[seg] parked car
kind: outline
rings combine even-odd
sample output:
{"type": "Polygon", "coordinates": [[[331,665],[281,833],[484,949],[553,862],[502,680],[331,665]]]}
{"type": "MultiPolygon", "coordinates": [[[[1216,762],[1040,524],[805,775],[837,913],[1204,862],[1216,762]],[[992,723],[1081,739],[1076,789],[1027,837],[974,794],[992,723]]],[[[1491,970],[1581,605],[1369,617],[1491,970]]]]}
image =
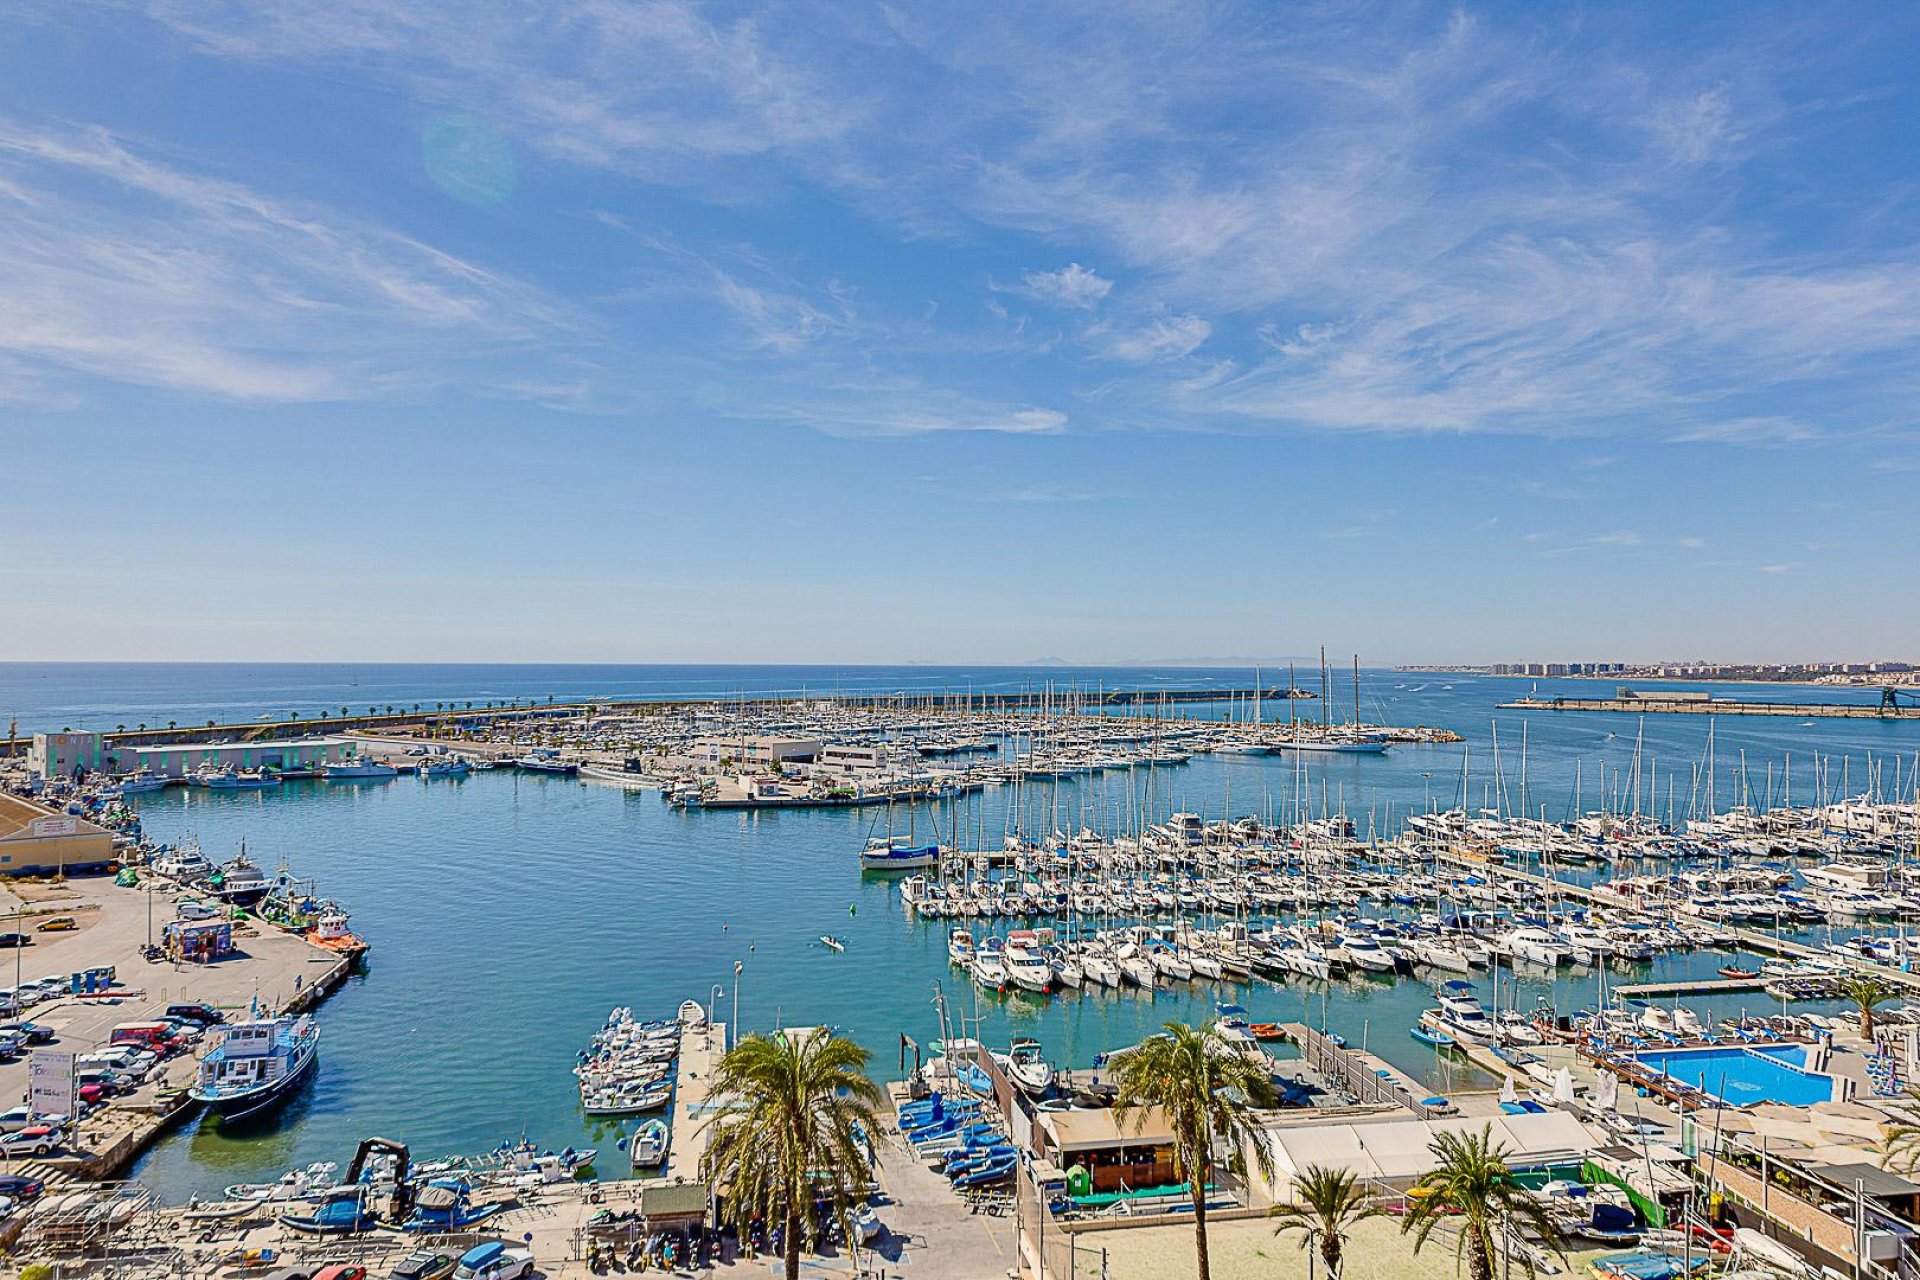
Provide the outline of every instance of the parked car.
{"type": "MultiPolygon", "coordinates": [[[[20,1105],[0,1113],[0,1133],[9,1133],[37,1125],[56,1127],[65,1118],[57,1115],[33,1115],[27,1105],[20,1105]]],[[[0,1194],[7,1194],[4,1190],[0,1188],[0,1194]]]]}
{"type": "Polygon", "coordinates": [[[52,1027],[28,1021],[0,1022],[0,1034],[10,1033],[20,1035],[31,1045],[52,1043],[57,1037],[52,1027]]]}
{"type": "Polygon", "coordinates": [[[79,928],[75,916],[67,915],[59,915],[48,918],[37,926],[39,932],[52,932],[71,931],[79,928]]]}
{"type": "Polygon", "coordinates": [[[202,1002],[169,1004],[163,1013],[165,1017],[194,1023],[204,1027],[223,1023],[225,1019],[221,1010],[202,1002]]]}
{"type": "Polygon", "coordinates": [[[454,1273],[454,1280],[516,1280],[530,1273],[534,1261],[531,1251],[523,1249],[512,1249],[499,1242],[491,1242],[474,1247],[461,1257],[454,1273]]]}
{"type": "Polygon", "coordinates": [[[0,1058],[10,1058],[17,1057],[26,1050],[28,1043],[25,1037],[17,1033],[0,1032],[0,1058]]]}
{"type": "Polygon", "coordinates": [[[29,1176],[15,1175],[0,1175],[0,1194],[18,1201],[34,1199],[44,1192],[44,1183],[40,1180],[29,1176]]]}
{"type": "Polygon", "coordinates": [[[128,1090],[138,1083],[123,1073],[104,1066],[91,1066],[81,1069],[76,1065],[74,1081],[83,1097],[90,1087],[96,1090],[95,1098],[111,1096],[128,1090]]]}
{"type": "Polygon", "coordinates": [[[421,1250],[411,1254],[391,1270],[388,1280],[445,1280],[452,1275],[458,1263],[457,1255],[441,1251],[421,1250]]]}
{"type": "Polygon", "coordinates": [[[0,1135],[0,1157],[8,1158],[30,1154],[35,1157],[45,1157],[62,1147],[67,1139],[59,1127],[43,1125],[31,1125],[12,1132],[0,1135]]]}
{"type": "Polygon", "coordinates": [[[311,1280],[367,1280],[367,1270],[363,1266],[344,1264],[336,1264],[324,1267],[315,1273],[311,1280]]]}
{"type": "Polygon", "coordinates": [[[14,948],[30,946],[33,940],[30,935],[16,932],[0,932],[0,948],[14,948]]]}

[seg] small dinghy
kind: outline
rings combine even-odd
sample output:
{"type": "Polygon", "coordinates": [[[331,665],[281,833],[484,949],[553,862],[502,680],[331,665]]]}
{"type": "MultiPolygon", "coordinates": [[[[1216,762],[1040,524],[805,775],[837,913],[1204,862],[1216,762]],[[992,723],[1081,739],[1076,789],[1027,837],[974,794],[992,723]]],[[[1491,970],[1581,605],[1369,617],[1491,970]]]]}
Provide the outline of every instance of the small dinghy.
{"type": "Polygon", "coordinates": [[[846,949],[844,941],[832,935],[821,935],[818,940],[822,946],[837,952],[842,952],[846,949]]]}
{"type": "Polygon", "coordinates": [[[640,1169],[657,1168],[664,1164],[667,1156],[670,1139],[670,1129],[663,1120],[653,1119],[638,1127],[632,1139],[630,1150],[632,1168],[640,1169]]]}

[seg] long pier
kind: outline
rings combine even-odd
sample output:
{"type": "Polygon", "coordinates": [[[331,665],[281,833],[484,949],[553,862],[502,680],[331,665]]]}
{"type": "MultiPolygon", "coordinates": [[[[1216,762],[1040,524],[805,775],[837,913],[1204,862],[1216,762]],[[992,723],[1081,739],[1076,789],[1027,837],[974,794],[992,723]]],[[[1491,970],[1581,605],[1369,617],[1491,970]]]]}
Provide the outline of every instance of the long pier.
{"type": "MultiPolygon", "coordinates": [[[[774,708],[800,702],[830,702],[854,708],[969,712],[1191,705],[1218,702],[1318,701],[1317,693],[1295,687],[1175,689],[1124,689],[1064,685],[1010,692],[899,691],[862,693],[799,690],[738,696],[716,695],[629,699],[578,699],[565,702],[528,700],[477,705],[473,700],[434,703],[431,711],[422,705],[369,707],[364,715],[342,708],[342,713],[225,723],[122,726],[102,734],[107,746],[172,745],[201,742],[259,741],[360,731],[395,731],[406,728],[532,720],[581,714],[667,711],[703,708],[774,708]]],[[[0,736],[0,758],[24,755],[31,744],[30,735],[0,736]]]]}
{"type": "Polygon", "coordinates": [[[1527,697],[1499,704],[1499,709],[1531,711],[1574,711],[1627,713],[1767,716],[1809,719],[1830,718],[1901,720],[1920,719],[1920,705],[1902,705],[1892,699],[1879,704],[1800,703],[1752,701],[1714,698],[1686,698],[1664,697],[1657,694],[1624,698],[1527,697]]]}
{"type": "MultiPolygon", "coordinates": [[[[1845,965],[1849,970],[1873,974],[1913,995],[1920,995],[1920,975],[1851,956],[1844,956],[1746,928],[1707,921],[1732,936],[1736,944],[1744,950],[1791,959],[1814,960],[1845,965]]],[[[1498,864],[1470,860],[1441,853],[1440,860],[1477,875],[1504,878],[1581,901],[1585,904],[1647,915],[1647,907],[1619,895],[1498,864]]]]}

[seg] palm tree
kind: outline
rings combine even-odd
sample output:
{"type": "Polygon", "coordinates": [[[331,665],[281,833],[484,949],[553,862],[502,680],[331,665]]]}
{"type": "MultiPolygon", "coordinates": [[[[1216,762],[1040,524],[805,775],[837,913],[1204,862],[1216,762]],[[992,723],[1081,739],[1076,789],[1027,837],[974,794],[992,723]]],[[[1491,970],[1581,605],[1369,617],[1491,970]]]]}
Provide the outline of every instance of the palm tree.
{"type": "Polygon", "coordinates": [[[858,1134],[878,1132],[876,1113],[883,1094],[865,1072],[870,1053],[850,1040],[821,1033],[804,1033],[796,1037],[748,1035],[723,1056],[714,1072],[712,1096],[718,1108],[703,1128],[709,1140],[701,1161],[701,1175],[711,1184],[725,1184],[724,1208],[731,1221],[744,1228],[755,1217],[782,1223],[786,1280],[798,1280],[801,1248],[817,1197],[827,1197],[843,1217],[872,1174],[858,1134]]]}
{"type": "Polygon", "coordinates": [[[1415,1232],[1414,1253],[1418,1253],[1438,1224],[1453,1214],[1460,1232],[1457,1254],[1465,1254],[1470,1280],[1492,1280],[1496,1262],[1496,1228],[1505,1220],[1530,1227],[1551,1247],[1559,1251],[1559,1237],[1550,1216],[1517,1179],[1505,1161],[1506,1149],[1492,1142],[1490,1124],[1479,1133],[1441,1132],[1430,1145],[1440,1164],[1417,1180],[1414,1190],[1426,1194],[1409,1196],[1409,1209],[1402,1223],[1403,1232],[1415,1232]]]}
{"type": "Polygon", "coordinates": [[[1882,977],[1872,973],[1854,972],[1847,975],[1838,986],[1837,995],[1853,1002],[1859,1009],[1862,1039],[1872,1043],[1874,1037],[1874,1010],[1897,994],[1896,988],[1882,977]]]}
{"type": "Polygon", "coordinates": [[[1266,1070],[1208,1031],[1170,1020],[1161,1032],[1110,1059],[1117,1093],[1114,1112],[1123,1125],[1131,1118],[1136,1132],[1145,1121],[1145,1108],[1158,1108],[1173,1134],[1174,1172],[1188,1184],[1195,1213],[1197,1275],[1200,1280],[1211,1280],[1205,1207],[1206,1188],[1215,1169],[1213,1149],[1216,1136],[1253,1151],[1263,1171],[1270,1169],[1271,1157],[1260,1141],[1245,1141],[1256,1133],[1255,1108],[1273,1106],[1272,1088],[1266,1070]]]}
{"type": "Polygon", "coordinates": [[[1309,1165],[1296,1181],[1296,1200],[1274,1207],[1269,1214],[1280,1221],[1276,1235],[1298,1226],[1308,1232],[1301,1247],[1310,1247],[1316,1240],[1330,1280],[1338,1279],[1345,1240],[1351,1229],[1361,1221],[1382,1215],[1384,1211],[1370,1203],[1369,1194],[1351,1171],[1309,1165]]]}
{"type": "Polygon", "coordinates": [[[1909,1087],[1904,1098],[1893,1106],[1893,1110],[1899,1118],[1884,1128],[1881,1149],[1885,1157],[1885,1166],[1890,1170],[1911,1173],[1920,1161],[1920,1089],[1909,1087]]]}

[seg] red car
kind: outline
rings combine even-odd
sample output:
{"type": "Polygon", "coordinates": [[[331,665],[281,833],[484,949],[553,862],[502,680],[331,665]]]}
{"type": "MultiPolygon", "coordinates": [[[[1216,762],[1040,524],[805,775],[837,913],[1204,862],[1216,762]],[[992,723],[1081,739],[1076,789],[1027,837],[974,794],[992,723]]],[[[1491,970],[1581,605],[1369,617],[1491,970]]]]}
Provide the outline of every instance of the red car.
{"type": "Polygon", "coordinates": [[[330,1265],[313,1274],[312,1280],[367,1280],[368,1273],[365,1267],[353,1265],[330,1265]]]}

